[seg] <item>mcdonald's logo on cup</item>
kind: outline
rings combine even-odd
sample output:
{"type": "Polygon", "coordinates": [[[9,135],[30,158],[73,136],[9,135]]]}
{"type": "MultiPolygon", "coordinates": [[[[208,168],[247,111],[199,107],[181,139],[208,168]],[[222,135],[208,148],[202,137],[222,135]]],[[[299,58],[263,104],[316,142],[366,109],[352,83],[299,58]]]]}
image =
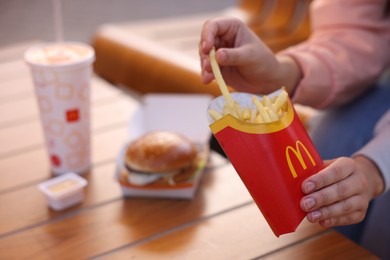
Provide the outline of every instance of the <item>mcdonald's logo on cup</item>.
{"type": "Polygon", "coordinates": [[[316,166],[316,162],[314,160],[312,156],[306,147],[301,141],[297,140],[295,144],[295,149],[291,146],[287,146],[285,151],[287,163],[293,178],[297,178],[298,176],[296,172],[296,170],[291,160],[291,152],[293,153],[298,160],[303,170],[307,170],[307,166],[305,161],[302,155],[302,152],[304,152],[310,161],[313,166],[316,166]]]}

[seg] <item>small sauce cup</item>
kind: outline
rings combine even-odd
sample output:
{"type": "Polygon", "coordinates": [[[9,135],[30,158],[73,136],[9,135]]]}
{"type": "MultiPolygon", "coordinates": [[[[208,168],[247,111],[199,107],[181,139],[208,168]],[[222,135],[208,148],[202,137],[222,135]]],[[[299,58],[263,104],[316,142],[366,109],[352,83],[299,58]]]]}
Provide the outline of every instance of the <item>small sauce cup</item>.
{"type": "Polygon", "coordinates": [[[84,188],[87,184],[86,180],[77,174],[70,172],[51,179],[47,181],[40,183],[38,187],[44,194],[50,207],[56,211],[60,211],[80,203],[84,198],[84,188]]]}

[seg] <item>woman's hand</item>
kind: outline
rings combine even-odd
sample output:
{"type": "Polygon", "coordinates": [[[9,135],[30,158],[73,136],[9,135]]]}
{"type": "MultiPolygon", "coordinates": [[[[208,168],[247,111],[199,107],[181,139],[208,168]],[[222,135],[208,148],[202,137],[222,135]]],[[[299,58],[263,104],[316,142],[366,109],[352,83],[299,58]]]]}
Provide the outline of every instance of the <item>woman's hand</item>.
{"type": "Polygon", "coordinates": [[[329,227],[354,224],[364,220],[370,200],[382,193],[384,186],[383,180],[379,171],[375,164],[370,160],[362,156],[357,156],[353,158],[342,157],[330,162],[326,162],[326,168],[314,175],[306,179],[302,184],[302,190],[306,195],[301,201],[301,207],[303,211],[307,212],[307,219],[313,223],[317,222],[323,226],[329,227]]]}
{"type": "Polygon", "coordinates": [[[209,83],[214,79],[208,55],[213,45],[216,49],[216,58],[226,83],[239,91],[263,94],[267,94],[285,85],[288,92],[292,94],[295,87],[301,76],[300,70],[296,63],[289,57],[276,57],[272,52],[244,23],[237,19],[231,18],[219,18],[221,19],[210,20],[205,23],[202,30],[199,46],[199,53],[201,61],[202,71],[202,79],[204,83],[209,83]]]}

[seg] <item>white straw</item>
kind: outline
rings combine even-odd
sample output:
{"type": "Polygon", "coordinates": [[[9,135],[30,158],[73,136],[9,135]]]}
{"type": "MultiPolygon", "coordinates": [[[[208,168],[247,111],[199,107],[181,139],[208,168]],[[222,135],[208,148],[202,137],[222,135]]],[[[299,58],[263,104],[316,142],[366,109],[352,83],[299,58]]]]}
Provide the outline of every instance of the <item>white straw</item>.
{"type": "Polygon", "coordinates": [[[54,22],[55,28],[56,40],[59,42],[63,41],[64,37],[63,24],[62,15],[62,11],[61,0],[52,0],[53,4],[54,22]]]}

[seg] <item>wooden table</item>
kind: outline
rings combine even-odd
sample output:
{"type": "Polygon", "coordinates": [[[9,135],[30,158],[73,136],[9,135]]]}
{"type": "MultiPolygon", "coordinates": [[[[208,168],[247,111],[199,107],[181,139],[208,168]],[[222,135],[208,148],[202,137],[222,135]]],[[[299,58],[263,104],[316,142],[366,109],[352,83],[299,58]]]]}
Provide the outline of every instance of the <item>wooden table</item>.
{"type": "Polygon", "coordinates": [[[92,90],[92,113],[93,169],[85,177],[88,181],[85,200],[79,205],[60,212],[50,210],[43,195],[37,188],[38,183],[53,177],[50,172],[31,79],[27,67],[21,59],[0,63],[0,253],[0,259],[84,259],[88,258],[119,259],[247,259],[255,258],[276,259],[335,259],[376,258],[367,251],[335,232],[303,221],[297,232],[276,238],[270,229],[229,162],[213,152],[195,198],[190,200],[123,198],[119,187],[114,178],[115,159],[122,145],[127,138],[127,126],[129,118],[140,104],[136,99],[98,78],[94,78],[92,90]]]}

